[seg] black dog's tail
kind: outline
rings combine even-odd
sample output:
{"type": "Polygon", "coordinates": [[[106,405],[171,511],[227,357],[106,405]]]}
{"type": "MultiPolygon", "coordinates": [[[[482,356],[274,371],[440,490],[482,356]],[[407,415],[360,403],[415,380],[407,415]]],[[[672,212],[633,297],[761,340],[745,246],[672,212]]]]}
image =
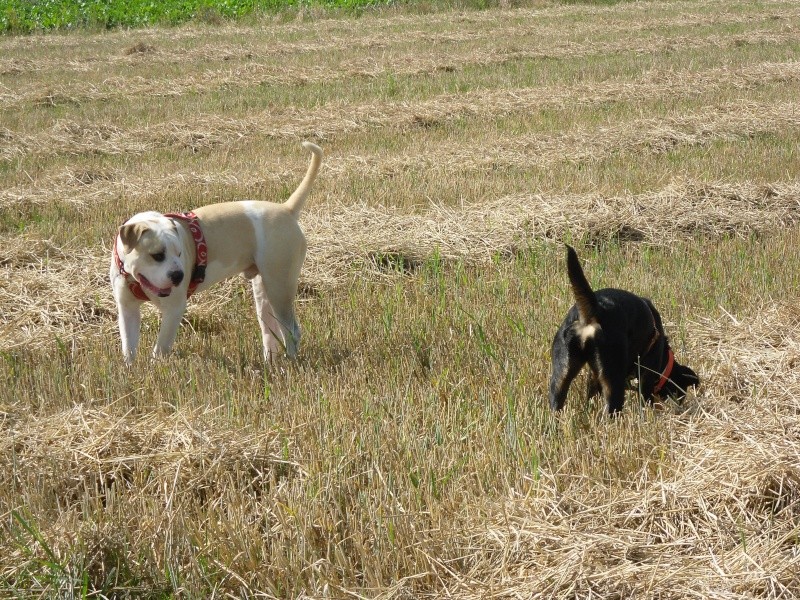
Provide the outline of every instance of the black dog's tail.
{"type": "Polygon", "coordinates": [[[598,304],[597,299],[583,271],[576,252],[571,246],[567,245],[567,266],[569,278],[580,317],[579,334],[583,340],[593,337],[599,327],[598,316],[598,304]]]}

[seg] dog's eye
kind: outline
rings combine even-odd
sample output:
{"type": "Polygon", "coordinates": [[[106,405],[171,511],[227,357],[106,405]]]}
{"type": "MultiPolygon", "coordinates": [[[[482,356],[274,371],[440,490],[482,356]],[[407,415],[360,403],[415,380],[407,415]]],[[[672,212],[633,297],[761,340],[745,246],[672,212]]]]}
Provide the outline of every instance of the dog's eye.
{"type": "Polygon", "coordinates": [[[164,252],[160,252],[151,255],[154,260],[159,263],[164,261],[165,259],[165,254],[164,252]]]}

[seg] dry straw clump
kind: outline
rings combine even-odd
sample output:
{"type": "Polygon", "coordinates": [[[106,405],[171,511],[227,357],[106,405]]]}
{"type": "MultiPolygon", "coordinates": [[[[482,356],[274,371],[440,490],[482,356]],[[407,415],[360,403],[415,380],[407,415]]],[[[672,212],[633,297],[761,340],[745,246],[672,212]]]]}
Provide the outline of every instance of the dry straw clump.
{"type": "Polygon", "coordinates": [[[639,241],[657,245],[669,245],[678,240],[767,232],[796,224],[800,218],[800,182],[791,182],[772,185],[677,183],[657,192],[611,197],[597,195],[549,196],[522,194],[459,207],[433,206],[422,215],[410,214],[400,209],[335,206],[324,212],[311,212],[303,219],[311,241],[306,274],[313,282],[343,277],[354,264],[380,273],[381,256],[396,256],[408,264],[419,264],[435,253],[445,258],[482,262],[498,255],[512,255],[524,250],[538,239],[560,240],[569,235],[577,239],[639,241]],[[348,230],[347,238],[338,234],[348,230]]]}
{"type": "MultiPolygon", "coordinates": [[[[15,514],[16,524],[48,521],[52,525],[39,534],[52,541],[49,550],[53,559],[80,566],[90,575],[92,588],[101,588],[125,573],[114,572],[131,559],[130,552],[140,555],[137,560],[161,562],[169,569],[169,553],[182,554],[187,547],[202,552],[205,537],[236,536],[232,523],[221,523],[239,510],[246,518],[255,520],[268,530],[276,522],[271,507],[281,503],[285,487],[297,484],[305,475],[285,434],[267,430],[227,429],[213,412],[187,409],[164,414],[154,410],[140,415],[131,410],[121,413],[112,407],[100,409],[79,406],[32,420],[10,412],[0,421],[4,433],[0,439],[0,486],[7,492],[22,490],[34,495],[26,505],[27,512],[15,514]],[[81,504],[83,513],[103,514],[101,519],[85,522],[73,509],[81,504]],[[137,521],[134,527],[126,521],[135,513],[137,521]]],[[[13,555],[4,557],[4,566],[26,564],[32,557],[24,544],[13,549],[3,544],[13,555]]],[[[65,592],[73,585],[72,574],[64,570],[61,583],[65,592]]],[[[143,589],[153,589],[154,582],[144,580],[143,589]]]]}
{"type": "Polygon", "coordinates": [[[238,488],[251,486],[260,493],[284,478],[302,476],[303,471],[297,463],[289,459],[290,453],[279,433],[266,431],[225,430],[216,423],[213,413],[182,411],[164,415],[157,412],[116,414],[111,408],[99,409],[78,406],[37,420],[16,419],[13,413],[7,415],[7,435],[3,435],[2,450],[4,463],[0,482],[6,488],[22,485],[19,476],[34,476],[50,490],[43,495],[68,500],[79,497],[83,491],[92,490],[92,496],[107,503],[113,485],[134,495],[138,493],[158,496],[168,485],[169,495],[184,500],[189,493],[202,503],[210,498],[224,496],[225,487],[238,488]]]}

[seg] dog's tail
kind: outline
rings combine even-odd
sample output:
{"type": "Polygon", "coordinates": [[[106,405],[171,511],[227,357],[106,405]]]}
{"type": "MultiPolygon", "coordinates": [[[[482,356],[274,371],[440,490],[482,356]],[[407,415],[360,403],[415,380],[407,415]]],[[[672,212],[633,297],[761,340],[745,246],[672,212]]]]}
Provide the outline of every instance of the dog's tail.
{"type": "Polygon", "coordinates": [[[313,183],[321,166],[323,151],[319,146],[305,140],[301,145],[312,153],[312,157],[307,171],[301,183],[284,204],[296,218],[302,209],[309,194],[313,183]]]}
{"type": "Polygon", "coordinates": [[[579,314],[579,333],[584,340],[593,336],[599,327],[598,316],[598,301],[583,271],[576,252],[571,246],[567,245],[567,268],[569,277],[579,314]]]}

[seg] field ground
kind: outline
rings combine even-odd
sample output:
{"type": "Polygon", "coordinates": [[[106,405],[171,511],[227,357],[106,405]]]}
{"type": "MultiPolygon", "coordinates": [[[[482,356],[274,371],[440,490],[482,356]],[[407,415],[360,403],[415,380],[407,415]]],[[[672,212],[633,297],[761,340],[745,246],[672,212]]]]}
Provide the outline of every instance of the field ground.
{"type": "Polygon", "coordinates": [[[800,376],[800,9],[794,1],[665,1],[596,5],[537,4],[477,11],[382,10],[357,19],[302,12],[296,21],[0,37],[0,595],[25,597],[590,598],[800,598],[800,376]],[[107,269],[115,227],[140,210],[174,211],[242,197],[283,200],[297,186],[308,161],[301,139],[324,145],[326,160],[302,220],[310,244],[298,303],[303,340],[298,361],[265,371],[248,283],[240,277],[193,298],[172,357],[154,364],[147,357],[159,324],[152,309],[144,313],[143,356],[128,370],[122,363],[107,269]],[[700,373],[704,385],[681,405],[641,408],[631,394],[623,417],[613,422],[575,386],[564,414],[553,416],[546,405],[550,340],[572,300],[565,274],[563,240],[576,245],[593,285],[622,287],[650,296],[660,309],[677,356],[700,373]]]}

